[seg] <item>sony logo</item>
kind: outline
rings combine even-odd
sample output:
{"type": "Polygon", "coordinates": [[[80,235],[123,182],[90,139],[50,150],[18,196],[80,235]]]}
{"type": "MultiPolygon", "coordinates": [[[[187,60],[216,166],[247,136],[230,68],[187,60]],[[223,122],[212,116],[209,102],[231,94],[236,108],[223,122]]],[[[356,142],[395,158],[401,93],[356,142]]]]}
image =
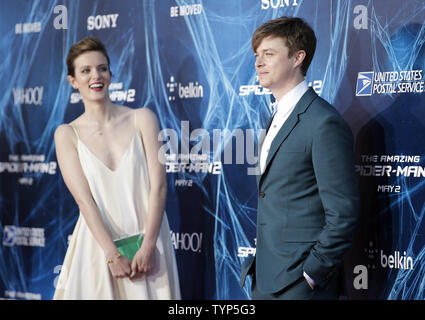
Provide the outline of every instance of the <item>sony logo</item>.
{"type": "Polygon", "coordinates": [[[281,7],[298,6],[297,0],[261,0],[261,9],[264,10],[271,8],[275,9],[281,7]]]}
{"type": "Polygon", "coordinates": [[[87,20],[87,30],[94,30],[94,29],[98,30],[108,28],[114,28],[117,26],[116,24],[119,14],[110,14],[106,15],[89,16],[87,20]]]}

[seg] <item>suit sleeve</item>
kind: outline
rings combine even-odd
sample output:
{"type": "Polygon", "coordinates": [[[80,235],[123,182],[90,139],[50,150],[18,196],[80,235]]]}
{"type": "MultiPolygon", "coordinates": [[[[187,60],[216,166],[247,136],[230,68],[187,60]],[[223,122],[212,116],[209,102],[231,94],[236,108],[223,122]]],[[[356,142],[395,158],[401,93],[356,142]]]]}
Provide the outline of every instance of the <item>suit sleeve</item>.
{"type": "Polygon", "coordinates": [[[353,235],[359,216],[359,196],[357,180],[354,168],[353,137],[352,132],[342,117],[338,115],[331,115],[318,122],[314,132],[312,148],[312,162],[319,193],[325,214],[325,224],[316,243],[310,252],[304,263],[304,271],[321,287],[336,274],[336,270],[341,266],[343,255],[351,245],[353,235]]]}

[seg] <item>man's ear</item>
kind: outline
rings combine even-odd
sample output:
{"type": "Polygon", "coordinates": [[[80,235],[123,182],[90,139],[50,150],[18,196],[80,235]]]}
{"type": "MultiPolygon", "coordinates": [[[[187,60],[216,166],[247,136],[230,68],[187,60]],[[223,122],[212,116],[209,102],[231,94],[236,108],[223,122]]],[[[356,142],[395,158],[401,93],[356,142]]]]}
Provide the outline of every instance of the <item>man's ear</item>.
{"type": "Polygon", "coordinates": [[[306,56],[306,52],[303,50],[298,50],[298,51],[294,53],[294,68],[301,66],[306,56]]]}
{"type": "Polygon", "coordinates": [[[77,82],[76,82],[74,77],[70,75],[68,75],[67,78],[68,81],[74,89],[78,89],[78,85],[77,82]]]}

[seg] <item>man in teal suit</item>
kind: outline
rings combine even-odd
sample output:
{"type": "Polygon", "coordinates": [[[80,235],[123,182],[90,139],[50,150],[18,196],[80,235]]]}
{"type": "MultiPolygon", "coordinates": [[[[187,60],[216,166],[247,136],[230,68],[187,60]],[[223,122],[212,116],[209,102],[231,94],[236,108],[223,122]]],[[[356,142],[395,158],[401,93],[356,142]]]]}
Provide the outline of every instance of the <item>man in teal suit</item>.
{"type": "Polygon", "coordinates": [[[241,283],[242,288],[247,274],[252,275],[252,299],[338,299],[343,254],[350,246],[358,219],[359,203],[357,180],[354,168],[353,137],[349,126],[334,108],[309,88],[304,78],[313,57],[316,45],[316,38],[313,30],[301,18],[283,17],[265,23],[256,30],[251,41],[256,59],[255,66],[261,86],[271,90],[276,100],[276,109],[266,135],[259,147],[259,168],[261,172],[258,177],[257,243],[256,256],[245,261],[242,266],[241,283]]]}

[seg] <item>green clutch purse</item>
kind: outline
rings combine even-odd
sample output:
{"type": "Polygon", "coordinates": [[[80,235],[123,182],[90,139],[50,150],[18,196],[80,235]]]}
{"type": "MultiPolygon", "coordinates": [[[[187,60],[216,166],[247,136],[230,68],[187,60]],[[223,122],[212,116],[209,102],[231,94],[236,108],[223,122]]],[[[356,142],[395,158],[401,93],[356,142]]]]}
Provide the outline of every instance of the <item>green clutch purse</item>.
{"type": "Polygon", "coordinates": [[[132,260],[137,251],[139,250],[143,241],[144,236],[142,233],[130,236],[121,238],[116,240],[114,240],[114,242],[118,250],[121,254],[125,256],[129,259],[132,260]]]}

